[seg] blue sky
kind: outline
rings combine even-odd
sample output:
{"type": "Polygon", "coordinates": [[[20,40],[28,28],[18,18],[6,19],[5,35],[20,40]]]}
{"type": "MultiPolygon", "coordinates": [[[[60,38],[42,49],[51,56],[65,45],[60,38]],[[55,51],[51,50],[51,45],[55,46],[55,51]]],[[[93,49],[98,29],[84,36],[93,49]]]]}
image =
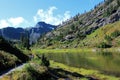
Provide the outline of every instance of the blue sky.
{"type": "Polygon", "coordinates": [[[78,13],[84,13],[85,11],[89,11],[89,10],[94,8],[94,6],[100,2],[104,1],[102,0],[73,0],[75,1],[71,0],[0,0],[0,28],[3,28],[8,26],[19,27],[24,27],[24,28],[26,27],[35,26],[36,23],[40,21],[45,21],[45,22],[50,24],[57,25],[61,23],[61,22],[66,20],[70,18],[78,13]]]}

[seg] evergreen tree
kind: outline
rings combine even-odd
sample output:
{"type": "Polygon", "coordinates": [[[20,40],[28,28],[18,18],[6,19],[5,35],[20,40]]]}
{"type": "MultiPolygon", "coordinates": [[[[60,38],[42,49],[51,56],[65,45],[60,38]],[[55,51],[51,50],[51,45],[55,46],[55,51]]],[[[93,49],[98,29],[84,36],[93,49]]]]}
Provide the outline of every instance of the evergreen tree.
{"type": "Polygon", "coordinates": [[[47,67],[50,65],[49,59],[48,61],[47,59],[44,55],[44,53],[41,58],[42,62],[42,66],[43,65],[47,67]]]}
{"type": "Polygon", "coordinates": [[[21,38],[20,38],[22,46],[29,50],[30,48],[30,42],[29,37],[30,39],[29,32],[27,31],[23,32],[25,33],[21,33],[21,38]]]}

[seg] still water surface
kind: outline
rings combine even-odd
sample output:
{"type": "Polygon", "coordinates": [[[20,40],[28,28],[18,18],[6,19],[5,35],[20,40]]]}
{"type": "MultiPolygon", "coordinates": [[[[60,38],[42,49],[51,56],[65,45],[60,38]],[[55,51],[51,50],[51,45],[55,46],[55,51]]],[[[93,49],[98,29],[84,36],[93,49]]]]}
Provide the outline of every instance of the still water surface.
{"type": "Polygon", "coordinates": [[[67,52],[65,53],[48,53],[44,54],[49,58],[47,59],[53,60],[57,62],[63,63],[68,65],[71,66],[77,67],[80,68],[80,67],[85,68],[92,69],[96,69],[102,72],[109,74],[113,74],[119,76],[120,76],[120,53],[104,52],[85,52],[75,53],[67,52]]]}

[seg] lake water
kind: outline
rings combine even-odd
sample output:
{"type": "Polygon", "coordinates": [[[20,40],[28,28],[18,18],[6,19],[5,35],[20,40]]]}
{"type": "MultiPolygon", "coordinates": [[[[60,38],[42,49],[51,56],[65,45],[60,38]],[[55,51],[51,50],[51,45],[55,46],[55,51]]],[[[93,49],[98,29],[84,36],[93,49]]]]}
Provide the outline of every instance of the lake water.
{"type": "Polygon", "coordinates": [[[119,76],[120,76],[120,53],[104,52],[85,52],[75,53],[67,52],[65,53],[48,53],[44,54],[51,60],[55,60],[54,61],[66,64],[70,66],[79,67],[77,68],[83,67],[81,68],[95,69],[105,73],[114,75],[119,76]]]}

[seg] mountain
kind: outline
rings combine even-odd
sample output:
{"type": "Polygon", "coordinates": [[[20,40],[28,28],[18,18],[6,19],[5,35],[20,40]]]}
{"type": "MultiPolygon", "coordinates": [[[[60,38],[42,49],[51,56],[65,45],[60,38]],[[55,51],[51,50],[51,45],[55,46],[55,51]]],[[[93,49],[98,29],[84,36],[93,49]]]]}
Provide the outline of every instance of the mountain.
{"type": "MultiPolygon", "coordinates": [[[[85,47],[86,45],[82,46],[84,45],[80,46],[79,44],[81,44],[86,37],[91,34],[98,29],[105,26],[105,25],[113,23],[120,20],[120,0],[104,0],[104,2],[102,2],[95,6],[93,10],[90,11],[83,14],[78,14],[72,18],[67,21],[63,22],[63,24],[61,25],[56,29],[52,31],[47,33],[46,35],[39,39],[38,43],[37,44],[38,47],[45,48],[72,48],[81,47],[85,47]]],[[[91,44],[90,42],[89,44],[91,44]]],[[[100,36],[100,33],[99,34],[100,36]]]]}
{"type": "Polygon", "coordinates": [[[28,31],[30,35],[30,39],[31,43],[37,41],[38,37],[40,37],[41,34],[48,32],[56,28],[58,26],[51,25],[44,22],[38,22],[35,27],[34,27],[27,29],[19,28],[9,27],[1,29],[0,30],[0,35],[9,40],[20,40],[21,34],[25,32],[26,31],[28,31]]]}
{"type": "Polygon", "coordinates": [[[0,35],[7,39],[15,40],[13,39],[18,40],[20,39],[20,37],[21,33],[25,31],[24,30],[23,28],[19,28],[7,27],[8,28],[4,28],[0,30],[0,35]]]}
{"type": "Polygon", "coordinates": [[[57,28],[58,27],[50,24],[48,24],[44,22],[39,22],[35,25],[36,26],[29,29],[28,30],[30,34],[30,43],[33,43],[37,41],[37,40],[40,36],[41,35],[45,33],[49,32],[57,28]]]}

